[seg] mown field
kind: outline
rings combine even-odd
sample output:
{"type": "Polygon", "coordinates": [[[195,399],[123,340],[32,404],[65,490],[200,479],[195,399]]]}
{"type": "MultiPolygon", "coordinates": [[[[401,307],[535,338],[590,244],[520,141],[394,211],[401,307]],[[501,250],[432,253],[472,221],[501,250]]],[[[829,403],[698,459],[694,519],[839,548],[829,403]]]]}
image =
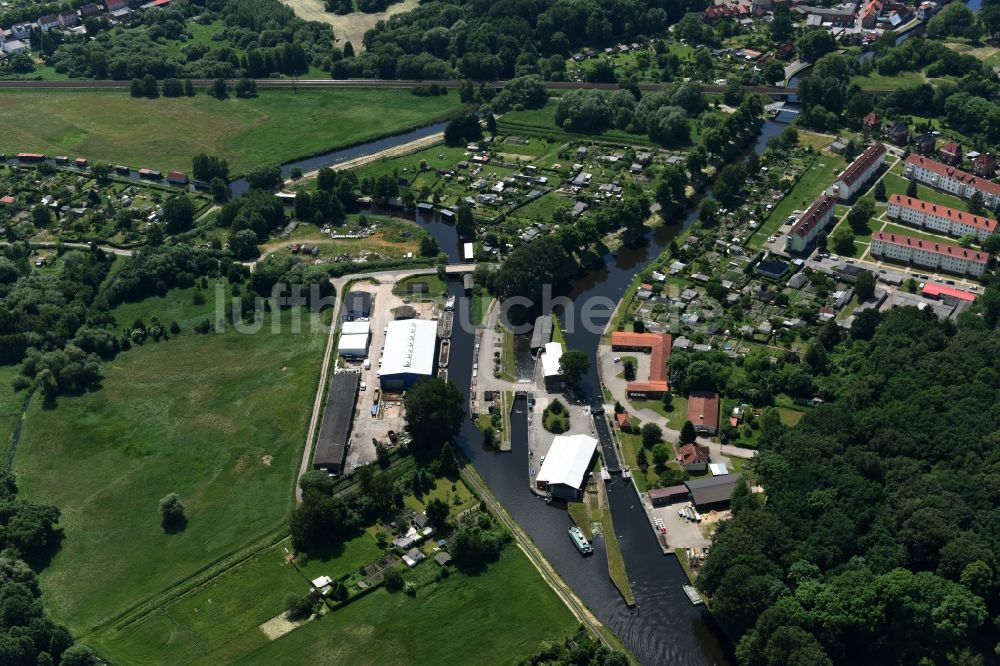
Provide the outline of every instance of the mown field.
{"type": "Polygon", "coordinates": [[[315,90],[262,90],[258,98],[218,100],[202,93],[190,98],[135,99],[124,90],[0,90],[0,153],[33,152],[79,156],[137,167],[191,171],[191,156],[201,152],[225,156],[234,174],[264,163],[278,163],[420,126],[445,115],[460,104],[456,93],[438,97],[417,97],[404,90],[371,90],[365,89],[315,90]]]}
{"type": "Polygon", "coordinates": [[[26,391],[14,392],[12,385],[12,381],[19,373],[17,366],[0,366],[0,463],[5,465],[13,432],[20,416],[26,395],[26,391]]]}
{"type": "Polygon", "coordinates": [[[48,610],[76,633],[86,631],[281,524],[287,518],[326,336],[303,323],[302,333],[290,333],[290,313],[282,314],[282,334],[271,333],[270,314],[258,333],[193,334],[188,326],[213,310],[211,288],[205,305],[192,306],[190,289],[119,310],[123,323],[158,312],[165,323],[176,319],[185,331],[169,340],[136,347],[104,365],[105,379],[101,390],[78,397],[60,397],[54,409],[34,401],[14,466],[24,496],[60,507],[66,536],[61,549],[41,577],[48,610]],[[171,491],[181,495],[189,522],[184,532],[168,535],[161,528],[157,501],[171,491]]]}

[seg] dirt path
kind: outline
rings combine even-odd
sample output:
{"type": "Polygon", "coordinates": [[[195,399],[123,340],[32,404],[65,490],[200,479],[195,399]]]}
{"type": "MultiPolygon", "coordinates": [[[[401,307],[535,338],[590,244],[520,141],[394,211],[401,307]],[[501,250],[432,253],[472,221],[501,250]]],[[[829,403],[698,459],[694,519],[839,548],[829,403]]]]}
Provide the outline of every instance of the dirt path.
{"type": "Polygon", "coordinates": [[[373,13],[354,12],[344,15],[340,15],[325,11],[323,0],[282,0],[294,10],[297,15],[305,20],[326,23],[332,26],[337,44],[342,48],[346,41],[350,41],[356,52],[363,50],[363,40],[364,34],[375,26],[379,20],[388,20],[391,16],[409,11],[419,6],[418,0],[404,0],[388,7],[385,12],[373,13]]]}

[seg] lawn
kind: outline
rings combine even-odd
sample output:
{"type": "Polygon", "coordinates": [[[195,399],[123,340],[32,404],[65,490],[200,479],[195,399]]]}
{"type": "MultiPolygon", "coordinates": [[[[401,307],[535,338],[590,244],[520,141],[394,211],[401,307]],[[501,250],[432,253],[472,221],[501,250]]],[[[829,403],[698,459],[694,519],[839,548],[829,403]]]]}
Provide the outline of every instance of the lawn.
{"type": "MultiPolygon", "coordinates": [[[[539,136],[550,142],[557,140],[574,141],[601,141],[616,142],[646,146],[655,145],[647,136],[631,134],[622,130],[610,129],[594,134],[568,132],[556,125],[554,117],[557,100],[552,99],[546,106],[539,109],[528,109],[520,111],[513,111],[503,115],[498,121],[498,127],[500,131],[507,134],[539,136]]],[[[692,140],[695,140],[695,132],[692,132],[692,140]]]]}
{"type": "Polygon", "coordinates": [[[939,243],[945,243],[958,246],[958,239],[942,235],[928,233],[909,226],[892,223],[887,223],[882,230],[886,232],[939,243]]]}
{"type": "MultiPolygon", "coordinates": [[[[963,200],[954,196],[937,190],[928,186],[918,183],[916,198],[962,211],[968,211],[967,206],[963,200]]],[[[905,195],[909,184],[908,179],[895,173],[887,173],[883,180],[886,190],[886,194],[890,197],[894,194],[905,195]]]]}
{"type": "Polygon", "coordinates": [[[217,100],[203,93],[191,98],[134,99],[122,90],[0,90],[0,151],[14,153],[23,151],[75,155],[138,167],[190,170],[192,155],[203,152],[226,157],[234,174],[264,163],[284,162],[426,124],[447,114],[458,104],[457,95],[417,97],[404,90],[344,89],[314,90],[262,90],[258,98],[217,100]]]}
{"type": "MultiPolygon", "coordinates": [[[[35,400],[27,420],[14,467],[25,497],[60,506],[66,536],[61,549],[41,577],[48,610],[76,633],[86,631],[281,524],[286,519],[326,337],[303,323],[302,333],[290,333],[291,311],[282,314],[282,335],[272,333],[268,314],[260,332],[198,335],[186,332],[160,343],[150,342],[123,353],[103,367],[105,378],[101,390],[78,397],[61,397],[52,410],[35,400]],[[168,536],[161,528],[156,503],[169,492],[177,492],[186,506],[188,525],[183,532],[168,536]]],[[[129,306],[119,312],[123,317],[150,316],[158,306],[185,322],[197,311],[182,293],[181,302],[147,302],[148,309],[129,306]]]]}
{"type": "Polygon", "coordinates": [[[447,289],[447,287],[443,280],[433,273],[428,273],[405,278],[399,281],[393,289],[393,292],[398,295],[410,298],[431,299],[441,296],[447,289]]]}
{"type": "Polygon", "coordinates": [[[609,506],[603,509],[603,534],[606,546],[609,572],[609,576],[622,595],[627,604],[632,607],[635,603],[634,595],[629,583],[623,557],[614,527],[609,506]]]}
{"type": "Polygon", "coordinates": [[[817,156],[813,162],[805,171],[792,189],[771,212],[769,216],[750,239],[748,244],[754,247],[762,247],[768,237],[774,234],[795,210],[805,211],[812,203],[833,181],[835,177],[845,166],[843,157],[822,154],[817,156]]]}
{"type": "MultiPolygon", "coordinates": [[[[440,582],[421,588],[415,598],[381,589],[269,643],[259,634],[243,644],[243,664],[466,664],[474,657],[476,663],[508,663],[537,650],[543,641],[561,641],[575,630],[577,622],[516,546],[508,546],[499,560],[482,573],[472,576],[455,573],[440,582]]],[[[166,641],[179,631],[164,627],[159,640],[166,641]]],[[[203,659],[203,663],[224,663],[226,654],[203,659]]],[[[419,567],[438,567],[431,560],[419,567]]],[[[166,659],[162,663],[179,663],[166,659]]]]}
{"type": "Polygon", "coordinates": [[[216,579],[198,591],[122,630],[107,629],[87,641],[115,663],[143,664],[218,663],[229,662],[247,652],[264,646],[269,642],[257,626],[284,611],[287,596],[292,593],[302,595],[309,589],[307,580],[292,564],[285,564],[283,548],[289,546],[287,541],[261,553],[216,579]]]}
{"type": "Polygon", "coordinates": [[[25,391],[15,392],[12,385],[13,380],[19,373],[19,366],[0,366],[0,453],[3,457],[0,461],[5,465],[12,436],[23,407],[27,395],[25,391]]]}
{"type": "Polygon", "coordinates": [[[910,87],[919,85],[925,82],[925,77],[921,72],[905,71],[898,74],[889,76],[880,74],[874,70],[867,76],[856,76],[851,79],[851,84],[856,84],[864,89],[883,89],[894,90],[905,87],[910,87]]]}

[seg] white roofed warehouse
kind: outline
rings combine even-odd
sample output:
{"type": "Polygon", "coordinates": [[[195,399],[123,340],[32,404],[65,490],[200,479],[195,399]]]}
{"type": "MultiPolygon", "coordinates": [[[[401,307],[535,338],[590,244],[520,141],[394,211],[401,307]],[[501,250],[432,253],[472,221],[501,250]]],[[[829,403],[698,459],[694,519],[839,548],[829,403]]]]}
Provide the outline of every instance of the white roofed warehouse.
{"type": "Polygon", "coordinates": [[[554,438],[535,481],[537,489],[548,492],[552,497],[564,499],[577,499],[581,497],[586,476],[591,467],[596,451],[598,440],[588,435],[576,434],[574,435],[559,435],[554,438]]]}
{"type": "Polygon", "coordinates": [[[562,343],[556,342],[549,342],[544,345],[544,352],[541,357],[543,369],[545,388],[550,391],[559,389],[561,381],[561,374],[559,366],[563,351],[562,343]]]}
{"type": "Polygon", "coordinates": [[[389,322],[387,329],[380,370],[380,384],[383,389],[397,391],[406,389],[421,378],[433,376],[435,371],[435,351],[437,335],[437,322],[428,320],[409,319],[389,322]]]}
{"type": "Polygon", "coordinates": [[[338,345],[338,355],[351,358],[363,358],[367,356],[370,330],[370,326],[369,322],[354,321],[352,322],[344,322],[341,328],[341,333],[338,345]]]}

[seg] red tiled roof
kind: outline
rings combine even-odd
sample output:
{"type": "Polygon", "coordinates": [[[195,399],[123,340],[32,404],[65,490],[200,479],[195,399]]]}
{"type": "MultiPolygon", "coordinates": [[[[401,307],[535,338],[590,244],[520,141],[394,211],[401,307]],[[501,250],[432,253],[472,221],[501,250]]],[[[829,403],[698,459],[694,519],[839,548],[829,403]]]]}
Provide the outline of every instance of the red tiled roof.
{"type": "Polygon", "coordinates": [[[630,426],[631,424],[630,415],[626,412],[624,412],[616,415],[617,422],[620,427],[630,426]]]}
{"type": "Polygon", "coordinates": [[[850,186],[873,164],[885,154],[886,150],[882,143],[877,143],[867,149],[847,167],[838,180],[850,186]]]}
{"type": "Polygon", "coordinates": [[[910,154],[907,158],[906,163],[924,168],[938,175],[955,179],[972,187],[994,195],[1000,197],[1000,185],[939,162],[917,155],[910,154]]]}
{"type": "Polygon", "coordinates": [[[864,117],[863,122],[866,125],[872,125],[876,124],[880,122],[878,116],[873,112],[871,112],[864,117]]]}
{"type": "Polygon", "coordinates": [[[795,222],[790,232],[804,238],[811,229],[835,207],[836,201],[834,197],[822,193],[805,212],[795,222]]]}
{"type": "Polygon", "coordinates": [[[689,465],[703,463],[709,461],[709,449],[707,446],[691,444],[687,444],[679,447],[677,458],[683,465],[689,465]]]}
{"type": "Polygon", "coordinates": [[[960,151],[960,146],[953,142],[943,145],[939,150],[939,152],[948,154],[953,155],[957,155],[960,151]]]}
{"type": "Polygon", "coordinates": [[[927,213],[953,221],[957,221],[993,233],[997,226],[997,220],[979,216],[970,213],[959,211],[932,203],[898,194],[893,194],[889,202],[911,209],[927,213]]]}
{"type": "Polygon", "coordinates": [[[648,349],[650,353],[650,369],[648,381],[644,382],[638,381],[629,382],[626,387],[628,392],[665,392],[669,390],[668,380],[669,376],[668,367],[672,340],[670,335],[665,333],[632,333],[616,331],[612,333],[612,348],[621,347],[637,349],[648,349]]]}
{"type": "Polygon", "coordinates": [[[719,421],[719,397],[717,393],[711,392],[696,391],[689,394],[688,401],[688,420],[692,422],[695,426],[702,425],[717,429],[719,421]]]}
{"type": "Polygon", "coordinates": [[[44,155],[40,154],[32,153],[18,153],[17,156],[18,159],[44,159],[44,155]]]}
{"type": "Polygon", "coordinates": [[[927,283],[921,292],[927,296],[950,296],[961,300],[972,301],[976,300],[976,295],[966,291],[952,287],[947,286],[936,283],[927,283]]]}
{"type": "Polygon", "coordinates": [[[937,254],[976,262],[982,264],[987,263],[988,254],[945,243],[941,243],[880,231],[872,233],[872,239],[889,243],[894,245],[910,247],[937,254]]]}
{"type": "Polygon", "coordinates": [[[15,202],[15,198],[9,195],[5,195],[2,197],[0,197],[0,204],[11,204],[15,202]]]}
{"type": "Polygon", "coordinates": [[[170,171],[167,176],[167,179],[171,181],[184,182],[185,184],[188,180],[188,176],[184,172],[176,171],[170,171]]]}

